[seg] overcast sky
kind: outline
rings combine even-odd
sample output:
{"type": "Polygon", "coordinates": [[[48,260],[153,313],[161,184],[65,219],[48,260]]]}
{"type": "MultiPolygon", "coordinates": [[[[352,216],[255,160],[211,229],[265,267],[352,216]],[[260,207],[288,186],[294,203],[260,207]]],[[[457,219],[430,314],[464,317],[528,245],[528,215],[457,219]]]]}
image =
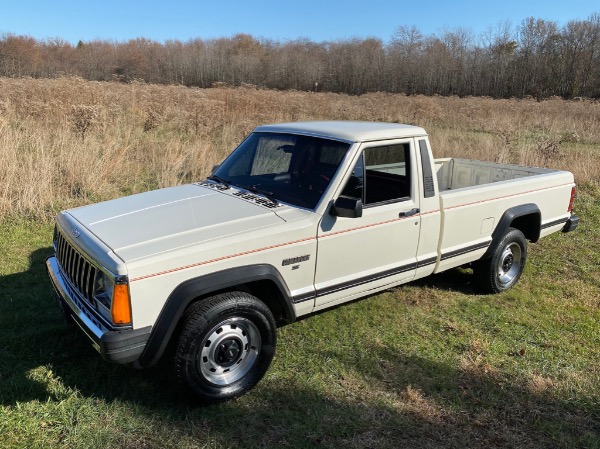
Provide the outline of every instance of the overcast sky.
{"type": "Polygon", "coordinates": [[[453,1],[347,0],[341,1],[319,0],[253,0],[209,1],[173,0],[167,1],[147,0],[143,1],[89,0],[18,0],[2,2],[0,9],[0,32],[27,35],[40,39],[59,37],[75,43],[79,40],[87,41],[95,39],[122,41],[140,37],[161,41],[172,39],[184,41],[195,38],[229,37],[237,33],[247,33],[252,35],[282,41],[306,37],[316,42],[358,37],[377,37],[387,42],[399,25],[414,25],[426,35],[458,27],[466,28],[478,34],[509,20],[515,26],[528,16],[557,21],[562,26],[570,20],[587,18],[593,13],[600,12],[600,0],[515,0],[493,1],[459,0],[453,1]]]}

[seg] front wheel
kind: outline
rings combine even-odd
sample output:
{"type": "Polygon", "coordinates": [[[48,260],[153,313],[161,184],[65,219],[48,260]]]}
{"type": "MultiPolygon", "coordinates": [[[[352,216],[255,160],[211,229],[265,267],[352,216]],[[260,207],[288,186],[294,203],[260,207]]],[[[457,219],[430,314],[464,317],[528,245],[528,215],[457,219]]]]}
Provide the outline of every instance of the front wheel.
{"type": "Polygon", "coordinates": [[[179,339],[175,352],[175,373],[179,381],[191,390],[200,401],[207,403],[220,402],[242,395],[256,385],[266,372],[274,355],[276,343],[276,325],[272,314],[266,305],[250,294],[238,292],[217,295],[192,305],[185,314],[179,339]]]}
{"type": "Polygon", "coordinates": [[[527,245],[525,235],[519,230],[514,228],[511,227],[497,246],[489,259],[478,261],[474,266],[474,273],[478,287],[485,293],[499,293],[508,290],[517,283],[523,271],[525,264],[527,252],[527,245]]]}

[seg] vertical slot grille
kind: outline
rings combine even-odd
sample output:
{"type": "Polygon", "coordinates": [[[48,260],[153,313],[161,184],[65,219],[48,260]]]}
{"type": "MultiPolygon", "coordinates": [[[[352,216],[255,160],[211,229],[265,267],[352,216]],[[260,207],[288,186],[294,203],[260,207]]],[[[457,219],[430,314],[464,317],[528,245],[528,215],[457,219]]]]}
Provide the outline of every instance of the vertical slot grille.
{"type": "Polygon", "coordinates": [[[90,304],[94,304],[93,295],[94,282],[97,269],[72,246],[66,239],[61,232],[57,229],[55,235],[55,239],[56,257],[64,272],[69,279],[72,285],[77,289],[81,296],[85,298],[90,304]]]}

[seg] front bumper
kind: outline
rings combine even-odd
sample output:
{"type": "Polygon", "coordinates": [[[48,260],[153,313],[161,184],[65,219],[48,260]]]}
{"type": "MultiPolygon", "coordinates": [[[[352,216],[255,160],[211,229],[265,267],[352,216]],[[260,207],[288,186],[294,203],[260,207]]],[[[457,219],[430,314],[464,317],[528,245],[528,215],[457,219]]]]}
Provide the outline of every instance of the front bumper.
{"type": "Polygon", "coordinates": [[[105,329],[89,310],[85,302],[77,297],[77,293],[70,283],[63,275],[56,258],[52,256],[46,260],[46,266],[60,307],[68,320],[72,320],[78,325],[105,360],[121,364],[126,364],[135,362],[143,352],[151,332],[150,326],[141,329],[121,330],[113,330],[105,329]]]}

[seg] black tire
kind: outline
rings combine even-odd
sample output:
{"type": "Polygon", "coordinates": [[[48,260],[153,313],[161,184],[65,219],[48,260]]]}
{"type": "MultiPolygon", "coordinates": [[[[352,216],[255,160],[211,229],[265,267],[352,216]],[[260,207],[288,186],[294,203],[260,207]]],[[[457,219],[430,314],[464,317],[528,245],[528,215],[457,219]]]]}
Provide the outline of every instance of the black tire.
{"type": "Polygon", "coordinates": [[[496,247],[490,258],[478,261],[474,265],[474,273],[477,287],[484,293],[499,293],[507,290],[514,286],[518,281],[523,271],[525,265],[527,253],[527,244],[525,236],[520,230],[510,227],[505,235],[496,247]]]}
{"type": "Polygon", "coordinates": [[[239,292],[232,292],[217,295],[193,304],[185,313],[178,342],[175,349],[174,364],[175,374],[179,382],[188,388],[202,403],[211,403],[220,402],[240,396],[255,386],[261,379],[267,370],[275,353],[276,339],[276,325],[272,313],[266,305],[250,294],[239,292]]]}

